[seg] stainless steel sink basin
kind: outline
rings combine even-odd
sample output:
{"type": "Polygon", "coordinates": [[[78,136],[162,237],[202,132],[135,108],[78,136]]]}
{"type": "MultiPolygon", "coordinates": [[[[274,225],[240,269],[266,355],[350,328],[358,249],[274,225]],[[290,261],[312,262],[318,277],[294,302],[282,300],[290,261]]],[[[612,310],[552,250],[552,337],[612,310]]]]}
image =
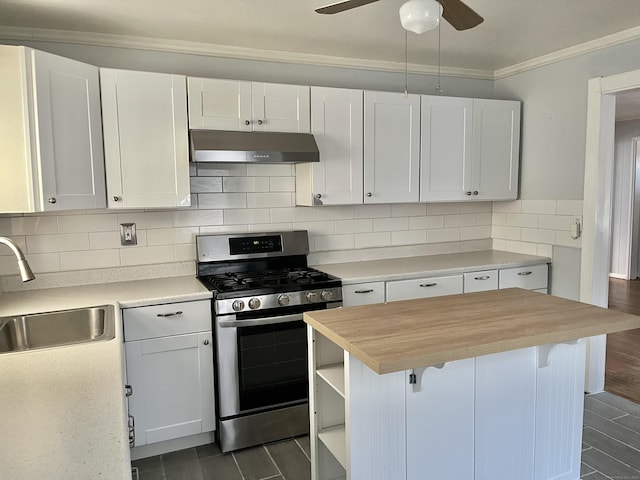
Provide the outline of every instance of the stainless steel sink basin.
{"type": "Polygon", "coordinates": [[[91,342],[109,340],[115,338],[115,314],[113,305],[93,307],[9,317],[0,317],[0,354],[5,353],[68,345],[91,342]]]}

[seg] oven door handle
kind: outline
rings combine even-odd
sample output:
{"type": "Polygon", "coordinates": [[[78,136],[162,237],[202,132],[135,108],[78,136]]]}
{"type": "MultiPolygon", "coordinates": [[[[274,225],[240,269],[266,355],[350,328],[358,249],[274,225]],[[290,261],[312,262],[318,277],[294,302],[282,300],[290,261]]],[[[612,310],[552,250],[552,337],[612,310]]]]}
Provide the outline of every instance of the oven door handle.
{"type": "Polygon", "coordinates": [[[278,316],[273,316],[259,319],[237,320],[235,315],[233,315],[234,320],[218,320],[218,327],[227,328],[231,327],[235,328],[240,327],[248,327],[265,325],[298,321],[304,320],[302,312],[297,314],[294,314],[278,316]]]}

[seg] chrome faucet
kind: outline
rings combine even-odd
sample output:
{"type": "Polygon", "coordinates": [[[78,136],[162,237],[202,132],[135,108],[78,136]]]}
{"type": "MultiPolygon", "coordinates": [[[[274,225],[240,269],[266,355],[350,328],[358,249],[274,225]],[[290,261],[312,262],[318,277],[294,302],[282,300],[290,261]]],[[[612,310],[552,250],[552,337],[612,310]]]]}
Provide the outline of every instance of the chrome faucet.
{"type": "Polygon", "coordinates": [[[12,250],[16,257],[18,261],[18,266],[20,275],[23,282],[27,282],[35,279],[35,276],[32,271],[23,253],[17,245],[11,240],[9,238],[0,236],[0,243],[8,246],[12,250]]]}

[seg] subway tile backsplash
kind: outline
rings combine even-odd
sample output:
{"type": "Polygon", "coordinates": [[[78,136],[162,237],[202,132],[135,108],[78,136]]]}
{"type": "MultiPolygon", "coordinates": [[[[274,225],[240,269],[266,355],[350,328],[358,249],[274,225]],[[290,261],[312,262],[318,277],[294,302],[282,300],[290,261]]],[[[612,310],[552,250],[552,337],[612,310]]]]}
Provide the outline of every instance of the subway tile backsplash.
{"type": "MultiPolygon", "coordinates": [[[[102,277],[116,280],[153,275],[191,274],[195,257],[195,236],[199,234],[307,229],[310,236],[311,262],[352,261],[356,253],[362,258],[455,252],[492,247],[498,249],[550,256],[552,244],[579,246],[580,242],[570,238],[571,216],[581,214],[583,202],[554,200],[433,204],[399,204],[305,207],[295,207],[295,167],[291,165],[191,164],[192,204],[191,208],[170,210],[86,211],[16,215],[0,215],[0,235],[11,237],[23,248],[36,274],[59,273],[62,278],[70,271],[86,271],[94,269],[113,269],[102,277]],[[137,223],[138,246],[120,246],[119,223],[137,223]],[[175,264],[176,268],[162,269],[163,264],[175,264]]],[[[20,288],[19,282],[7,278],[17,274],[15,259],[4,248],[0,253],[0,274],[5,291],[20,288]]]]}

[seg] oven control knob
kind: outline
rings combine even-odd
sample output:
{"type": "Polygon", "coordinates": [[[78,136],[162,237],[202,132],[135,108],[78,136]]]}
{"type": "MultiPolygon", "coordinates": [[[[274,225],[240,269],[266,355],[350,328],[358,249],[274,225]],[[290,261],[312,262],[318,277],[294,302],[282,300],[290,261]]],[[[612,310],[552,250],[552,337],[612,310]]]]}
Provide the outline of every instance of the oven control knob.
{"type": "Polygon", "coordinates": [[[257,298],[251,298],[248,303],[250,309],[256,309],[260,307],[261,303],[259,299],[257,298]]]}
{"type": "Polygon", "coordinates": [[[333,292],[326,290],[325,290],[321,292],[321,299],[324,301],[330,301],[333,297],[333,292]]]}
{"type": "Polygon", "coordinates": [[[235,311],[239,311],[243,310],[245,305],[243,301],[241,300],[235,300],[232,305],[233,310],[235,311]]]}
{"type": "Polygon", "coordinates": [[[309,302],[314,302],[318,301],[318,293],[316,292],[311,291],[306,293],[306,300],[309,302]]]}
{"type": "Polygon", "coordinates": [[[290,298],[289,296],[285,294],[281,294],[278,298],[278,304],[282,306],[285,306],[289,304],[290,302],[290,298]]]}

